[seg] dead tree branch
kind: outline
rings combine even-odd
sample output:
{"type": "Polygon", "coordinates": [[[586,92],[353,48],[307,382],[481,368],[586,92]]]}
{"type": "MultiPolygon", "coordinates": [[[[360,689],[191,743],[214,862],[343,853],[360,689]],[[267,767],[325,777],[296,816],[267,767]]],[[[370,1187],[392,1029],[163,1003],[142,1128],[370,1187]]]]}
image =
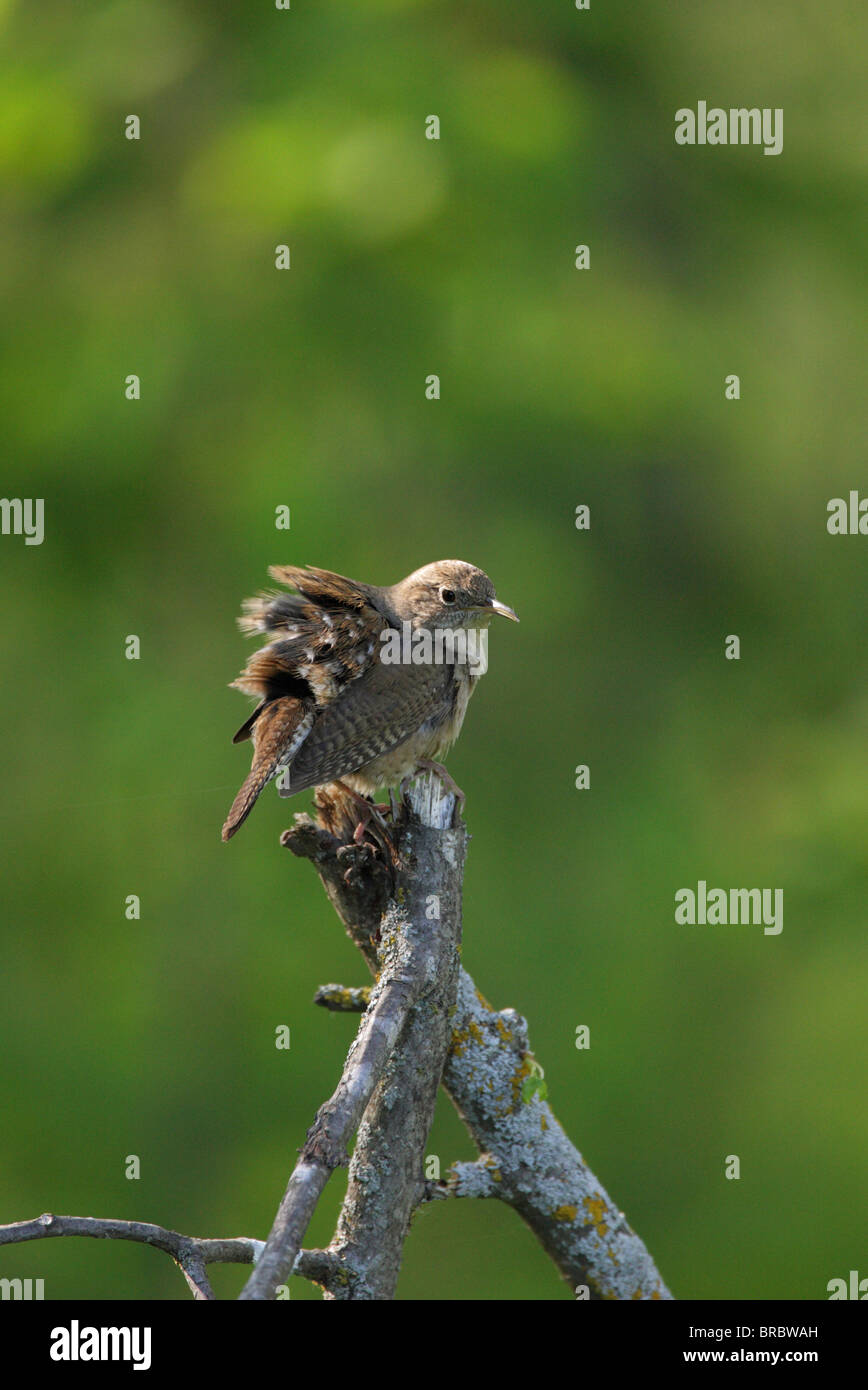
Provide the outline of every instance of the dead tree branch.
{"type": "Polygon", "coordinates": [[[367,847],[335,850],[331,861],[344,886],[362,877],[371,900],[376,893],[381,910],[368,922],[364,948],[378,978],[336,1094],[320,1111],[292,1175],[263,1253],[240,1296],[244,1300],[272,1298],[291,1271],[313,1211],[332,1170],[347,1161],[346,1150],[353,1133],[359,1129],[337,1231],[328,1253],[338,1262],[343,1276],[324,1281],[327,1298],[391,1298],[397,1281],[403,1244],[412,1212],[424,1193],[423,1158],[451,1033],[450,1020],[456,995],[461,919],[461,890],[466,840],[465,828],[450,829],[455,803],[429,775],[412,792],[413,815],[403,822],[398,843],[401,861],[393,885],[367,847]]]}
{"type": "MultiPolygon", "coordinates": [[[[251,1238],[195,1238],[151,1223],[45,1213],[36,1219],[0,1226],[0,1246],[24,1243],[33,1240],[60,1237],[79,1237],[126,1240],[148,1245],[170,1255],[182,1271],[196,1300],[213,1301],[215,1296],[205,1273],[206,1265],[216,1263],[255,1264],[264,1249],[265,1242],[251,1238]]],[[[292,1273],[326,1287],[339,1272],[339,1261],[327,1251],[306,1248],[298,1253],[292,1273]]]]}
{"type": "Polygon", "coordinates": [[[463,825],[453,830],[454,797],[444,794],[437,779],[426,778],[415,790],[412,804],[420,819],[413,819],[400,836],[400,851],[405,867],[383,919],[381,934],[408,932],[420,942],[417,963],[426,981],[365,1113],[350,1165],[347,1191],[330,1251],[339,1259],[346,1277],[326,1290],[326,1299],[389,1299],[394,1296],[404,1243],[413,1211],[426,1193],[423,1171],[426,1146],[451,1037],[458,979],[461,926],[461,896],[467,836],[463,825]]]}
{"type": "MultiPolygon", "coordinates": [[[[526,1097],[525,1082],[537,1069],[529,1049],[526,1022],[513,1010],[494,1011],[461,968],[442,1082],[482,1154],[475,1164],[456,1164],[442,1189],[450,1195],[496,1197],[512,1206],[531,1228],[571,1289],[594,1299],[672,1299],[644,1244],[565,1134],[549,1105],[536,1094],[526,1097]]],[[[309,817],[300,815],[281,841],[298,856],[313,861],[334,908],[374,973],[378,969],[376,944],[381,923],[392,921],[388,877],[366,847],[341,847],[309,817]]],[[[344,1278],[326,1292],[331,1297],[390,1297],[388,1280],[371,1279],[370,1250],[385,1220],[386,1206],[377,1190],[377,1177],[388,1169],[392,1156],[386,1138],[390,1110],[384,1095],[367,1111],[357,1145],[359,1181],[351,1183],[330,1251],[340,1260],[344,1278]]],[[[426,859],[416,864],[429,880],[402,885],[418,899],[430,892],[460,906],[464,840],[442,839],[440,863],[426,859]]],[[[407,1188],[399,1183],[402,1199],[395,1216],[388,1261],[394,1261],[396,1244],[406,1236],[407,1188]]],[[[400,1073],[403,1038],[390,1066],[390,1082],[402,1073],[406,1085],[409,1072],[400,1073]]],[[[417,1202],[425,1189],[420,1168],[414,1176],[417,1202]]],[[[415,1055],[416,1041],[407,1036],[408,1057],[415,1055]]]]}
{"type": "Polygon", "coordinates": [[[590,1298],[627,1299],[671,1299],[648,1251],[565,1134],[547,1102],[535,1094],[524,1098],[525,1081],[535,1073],[524,1019],[510,1008],[497,1012],[481,997],[468,973],[460,971],[456,1024],[443,1082],[481,1154],[475,1163],[454,1165],[446,1188],[452,1195],[496,1197],[513,1207],[529,1226],[572,1289],[587,1288],[590,1298]]]}
{"type": "Polygon", "coordinates": [[[150,1223],[50,1215],[0,1228],[0,1245],[58,1236],[81,1236],[138,1241],[161,1249],[177,1262],[197,1300],[214,1299],[205,1268],[215,1262],[251,1263],[254,1267],[240,1299],[274,1299],[291,1272],[318,1282],[329,1300],[390,1299],[394,1294],[404,1242],[415,1205],[430,1195],[498,1198],[513,1207],[533,1231],[571,1289],[594,1299],[671,1299],[645,1247],[567,1137],[546,1101],[526,1082],[540,1072],[529,1050],[526,1023],[513,1009],[494,1011],[459,965],[462,884],[467,837],[463,824],[453,829],[454,800],[429,776],[412,789],[413,815],[396,826],[401,863],[393,876],[369,845],[343,845],[307,816],[299,816],[281,843],[315,864],[333,906],[376,977],[374,987],[324,986],[316,997],[323,1006],[364,1013],[337,1089],[316,1115],[267,1239],[195,1239],[150,1223]],[[481,1154],[477,1161],[456,1163],[435,1189],[423,1178],[423,1158],[441,1079],[481,1154]],[[346,1196],[333,1240],[327,1250],[301,1250],[301,1240],[333,1169],[347,1163],[347,1146],[357,1132],[346,1196]]]}
{"type": "Polygon", "coordinates": [[[35,1219],[0,1227],[0,1245],[16,1244],[38,1239],[73,1236],[132,1241],[149,1245],[170,1255],[178,1265],[185,1277],[195,1299],[203,1301],[213,1300],[215,1296],[204,1269],[209,1263],[254,1263],[263,1248],[263,1242],[247,1238],[208,1239],[190,1237],[154,1224],[132,1221],[71,1216],[46,1213],[35,1219]]]}

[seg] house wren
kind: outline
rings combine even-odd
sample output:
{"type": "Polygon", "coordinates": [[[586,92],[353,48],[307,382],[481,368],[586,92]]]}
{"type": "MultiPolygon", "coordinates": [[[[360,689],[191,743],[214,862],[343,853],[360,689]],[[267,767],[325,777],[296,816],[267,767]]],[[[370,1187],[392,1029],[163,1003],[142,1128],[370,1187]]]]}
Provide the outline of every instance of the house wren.
{"type": "Polygon", "coordinates": [[[246,602],[240,624],[244,632],[273,634],[267,644],[253,654],[233,686],[258,698],[259,704],[235,735],[234,743],[253,738],[254,752],[251,770],[234,801],[221,833],[227,842],[245,820],[266,784],[281,773],[281,796],[315,788],[324,792],[324,805],[333,804],[336,791],[362,808],[355,831],[357,840],[372,810],[368,800],[377,789],[408,781],[420,768],[432,768],[452,783],[439,763],[459,734],[470,697],[483,668],[488,624],[495,613],[518,621],[514,612],[496,599],[493,584],[483,571],[463,561],[448,560],[426,565],[392,587],[375,587],[321,569],[274,565],[268,573],[295,593],[269,592],[246,602]]]}

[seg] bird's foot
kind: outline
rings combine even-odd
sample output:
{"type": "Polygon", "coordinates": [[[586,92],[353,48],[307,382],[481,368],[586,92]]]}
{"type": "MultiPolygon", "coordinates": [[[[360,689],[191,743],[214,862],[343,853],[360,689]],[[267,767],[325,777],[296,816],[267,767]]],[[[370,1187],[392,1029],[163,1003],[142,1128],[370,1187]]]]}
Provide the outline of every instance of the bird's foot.
{"type": "Polygon", "coordinates": [[[383,818],[390,808],[387,804],[377,805],[353,790],[342,782],[335,783],[358,808],[359,818],[354,829],[352,839],[354,844],[359,845],[368,842],[381,851],[394,870],[401,867],[400,857],[383,818]]]}
{"type": "Polygon", "coordinates": [[[369,901],[372,891],[380,892],[382,884],[383,903],[394,892],[395,880],[395,869],[388,860],[384,861],[381,851],[370,842],[366,841],[359,845],[351,842],[342,844],[336,853],[336,859],[343,872],[343,882],[349,889],[362,893],[369,901]]]}

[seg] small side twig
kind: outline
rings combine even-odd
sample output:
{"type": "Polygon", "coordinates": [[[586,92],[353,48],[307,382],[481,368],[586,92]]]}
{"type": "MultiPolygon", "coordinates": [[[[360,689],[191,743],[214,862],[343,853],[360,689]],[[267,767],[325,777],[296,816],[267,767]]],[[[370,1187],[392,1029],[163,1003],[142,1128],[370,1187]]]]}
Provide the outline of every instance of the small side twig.
{"type": "Polygon", "coordinates": [[[207,1239],[190,1237],[151,1223],[46,1213],[37,1218],[0,1227],[0,1245],[15,1244],[37,1239],[72,1236],[133,1241],[149,1245],[170,1255],[182,1271],[195,1299],[208,1302],[216,1298],[206,1274],[206,1265],[210,1263],[254,1263],[265,1246],[263,1242],[248,1238],[207,1239]]]}
{"type": "Polygon", "coordinates": [[[319,987],[314,996],[314,1004],[334,1012],[363,1013],[369,1005],[372,991],[371,986],[349,987],[331,983],[319,987]]]}
{"type": "MultiPolygon", "coordinates": [[[[265,1242],[254,1238],[195,1238],[151,1223],[45,1213],[36,1219],[0,1226],[0,1246],[24,1243],[33,1240],[57,1237],[81,1237],[125,1240],[149,1245],[170,1255],[184,1274],[195,1299],[208,1302],[216,1298],[207,1276],[206,1265],[216,1263],[255,1264],[265,1247],[265,1242]]],[[[298,1252],[292,1272],[327,1289],[338,1286],[344,1278],[340,1259],[328,1251],[313,1249],[298,1252]]]]}

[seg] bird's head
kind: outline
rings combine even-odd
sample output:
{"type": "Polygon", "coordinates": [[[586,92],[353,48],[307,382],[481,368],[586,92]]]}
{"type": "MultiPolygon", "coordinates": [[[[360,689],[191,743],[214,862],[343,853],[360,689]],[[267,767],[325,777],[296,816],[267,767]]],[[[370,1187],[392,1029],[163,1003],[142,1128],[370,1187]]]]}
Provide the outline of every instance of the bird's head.
{"type": "Polygon", "coordinates": [[[428,565],[416,571],[389,590],[390,601],[398,621],[408,621],[415,627],[484,627],[496,613],[519,622],[513,610],[497,600],[493,583],[482,570],[466,562],[455,560],[443,560],[428,565]]]}

